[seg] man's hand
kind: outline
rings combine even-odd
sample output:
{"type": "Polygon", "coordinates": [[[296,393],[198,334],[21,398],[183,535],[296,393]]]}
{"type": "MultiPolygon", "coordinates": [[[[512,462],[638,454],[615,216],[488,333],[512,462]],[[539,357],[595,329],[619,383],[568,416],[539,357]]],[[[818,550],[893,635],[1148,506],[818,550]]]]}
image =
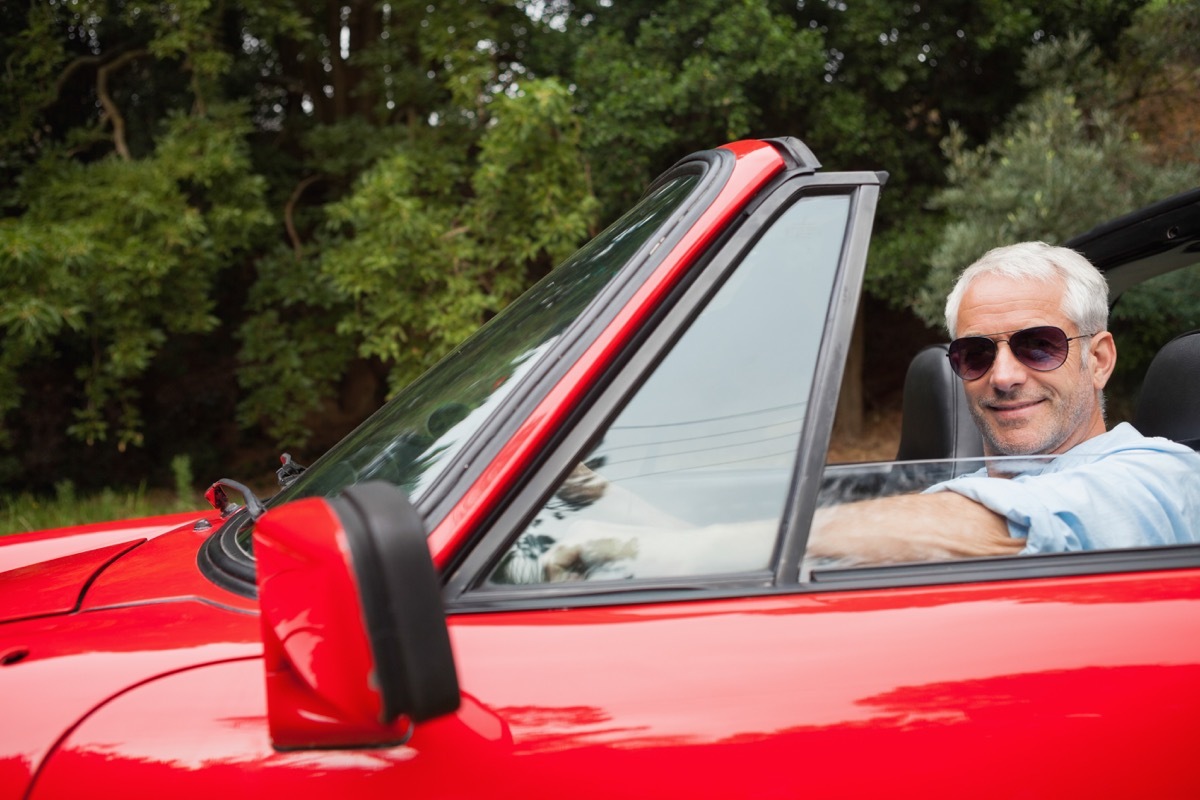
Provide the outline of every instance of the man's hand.
{"type": "Polygon", "coordinates": [[[638,542],[633,539],[622,540],[612,537],[607,537],[587,541],[577,544],[558,545],[549,550],[542,559],[544,579],[549,582],[557,582],[586,579],[595,571],[616,563],[632,560],[638,556],[638,542]]]}

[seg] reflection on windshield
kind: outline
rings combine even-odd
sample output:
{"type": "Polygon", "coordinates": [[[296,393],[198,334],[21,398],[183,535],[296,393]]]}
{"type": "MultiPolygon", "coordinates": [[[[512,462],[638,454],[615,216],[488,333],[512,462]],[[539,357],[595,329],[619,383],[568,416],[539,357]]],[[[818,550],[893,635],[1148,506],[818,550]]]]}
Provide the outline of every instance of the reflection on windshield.
{"type": "Polygon", "coordinates": [[[636,253],[685,201],[701,178],[692,173],[664,182],[606,231],[576,253],[324,455],[292,485],[274,498],[276,503],[309,496],[333,496],[348,485],[380,478],[404,488],[415,503],[495,409],[636,253]]]}
{"type": "Polygon", "coordinates": [[[848,194],[801,197],[773,219],[741,261],[607,427],[597,434],[578,464],[513,541],[487,581],[492,585],[659,578],[764,570],[769,566],[808,406],[825,316],[841,254],[851,204],[848,194]]]}

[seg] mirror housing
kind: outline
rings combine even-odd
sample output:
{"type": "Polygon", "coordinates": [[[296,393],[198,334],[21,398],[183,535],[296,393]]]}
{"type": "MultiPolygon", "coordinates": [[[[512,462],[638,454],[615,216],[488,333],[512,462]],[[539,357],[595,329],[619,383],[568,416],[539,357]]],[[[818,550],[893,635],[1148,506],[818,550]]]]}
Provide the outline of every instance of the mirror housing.
{"type": "Polygon", "coordinates": [[[306,498],[270,510],[257,521],[253,534],[264,649],[269,727],[274,747],[282,750],[393,745],[407,741],[413,723],[452,712],[461,700],[441,597],[441,586],[428,549],[423,521],[401,490],[382,481],[349,487],[338,499],[306,498]]]}

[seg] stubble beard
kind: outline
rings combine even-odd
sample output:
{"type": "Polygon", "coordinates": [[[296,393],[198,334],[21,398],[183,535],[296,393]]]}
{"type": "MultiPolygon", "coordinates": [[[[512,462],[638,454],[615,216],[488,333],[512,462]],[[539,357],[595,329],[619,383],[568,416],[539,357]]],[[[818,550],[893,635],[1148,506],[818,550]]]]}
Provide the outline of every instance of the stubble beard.
{"type": "Polygon", "coordinates": [[[1080,383],[1080,391],[1069,397],[1043,392],[1029,397],[1017,392],[994,392],[975,401],[969,408],[984,441],[984,450],[987,455],[1029,456],[1053,453],[1074,434],[1085,427],[1092,414],[1095,396],[1090,387],[1080,383]],[[1002,424],[990,414],[989,404],[996,402],[1026,402],[1042,400],[1046,405],[1035,420],[1022,420],[1009,425],[1002,424]],[[1041,426],[1043,430],[1031,441],[1023,441],[1021,437],[1004,436],[1005,431],[1019,432],[1031,426],[1041,426]]]}

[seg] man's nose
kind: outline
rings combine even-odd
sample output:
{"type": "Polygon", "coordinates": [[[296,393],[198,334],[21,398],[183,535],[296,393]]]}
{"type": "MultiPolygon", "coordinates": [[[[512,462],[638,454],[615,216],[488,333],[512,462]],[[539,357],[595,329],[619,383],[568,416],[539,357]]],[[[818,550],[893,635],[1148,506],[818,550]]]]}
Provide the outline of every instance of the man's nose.
{"type": "Polygon", "coordinates": [[[989,375],[992,385],[999,391],[1005,392],[1023,383],[1027,377],[1027,369],[1013,354],[1007,341],[999,341],[997,345],[996,357],[989,375]]]}

